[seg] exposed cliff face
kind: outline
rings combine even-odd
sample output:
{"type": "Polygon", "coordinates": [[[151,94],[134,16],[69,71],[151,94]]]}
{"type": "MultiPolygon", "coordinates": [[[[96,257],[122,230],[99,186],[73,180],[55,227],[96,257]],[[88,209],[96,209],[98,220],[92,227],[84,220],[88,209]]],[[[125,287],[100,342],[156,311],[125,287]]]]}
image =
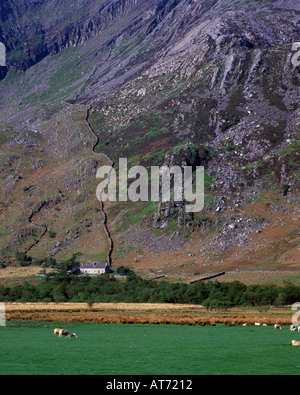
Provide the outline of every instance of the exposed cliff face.
{"type": "Polygon", "coordinates": [[[130,30],[139,22],[144,19],[143,15],[151,6],[152,2],[132,0],[102,1],[86,1],[78,0],[73,2],[53,0],[48,2],[40,1],[35,2],[23,0],[11,6],[11,2],[4,1],[1,6],[1,21],[0,40],[6,44],[9,54],[7,65],[8,69],[22,72],[43,59],[48,55],[52,55],[68,47],[81,45],[92,37],[98,36],[110,26],[120,24],[115,30],[116,36],[114,40],[126,30],[130,30]]]}
{"type": "Polygon", "coordinates": [[[154,165],[205,166],[205,209],[199,214],[186,213],[183,206],[175,202],[165,204],[111,203],[105,206],[115,247],[113,260],[117,263],[128,258],[130,264],[135,250],[145,257],[137,259],[136,266],[152,268],[157,265],[158,253],[173,251],[172,262],[177,267],[189,250],[197,257],[191,270],[213,270],[202,265],[228,264],[229,268],[249,266],[254,248],[257,267],[267,265],[292,267],[298,258],[296,224],[300,217],[297,209],[299,190],[299,110],[300,68],[292,64],[292,42],[300,41],[299,6],[293,1],[248,2],[171,0],[67,1],[30,2],[23,0],[16,5],[6,1],[2,2],[0,38],[8,47],[8,62],[0,86],[2,131],[0,135],[3,151],[0,158],[1,183],[4,196],[0,213],[3,226],[2,253],[8,257],[13,254],[15,248],[26,250],[35,236],[38,243],[29,250],[33,255],[40,256],[47,254],[60,258],[76,250],[84,253],[87,259],[104,260],[108,246],[98,213],[95,176],[96,168],[105,162],[92,154],[93,140],[84,123],[87,107],[93,105],[88,120],[100,139],[95,151],[105,153],[117,164],[119,157],[126,157],[131,165],[141,164],[147,167],[154,165]],[[38,226],[33,230],[29,215],[45,199],[49,202],[31,221],[38,226]],[[44,233],[45,225],[57,235],[55,241],[44,233]],[[265,242],[267,233],[273,237],[269,243],[265,242]],[[18,238],[19,226],[25,238],[18,238]],[[6,220],[9,214],[14,221],[6,220]],[[13,240],[22,240],[14,245],[13,240]]]}

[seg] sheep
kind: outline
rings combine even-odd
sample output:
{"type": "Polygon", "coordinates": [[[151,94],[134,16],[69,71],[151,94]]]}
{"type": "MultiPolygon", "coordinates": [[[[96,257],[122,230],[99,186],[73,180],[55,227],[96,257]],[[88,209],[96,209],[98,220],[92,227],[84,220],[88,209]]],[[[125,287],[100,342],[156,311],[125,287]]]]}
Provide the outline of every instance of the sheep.
{"type": "Polygon", "coordinates": [[[69,338],[74,338],[72,337],[76,338],[78,337],[76,333],[72,333],[70,334],[67,330],[56,328],[54,330],[54,334],[57,335],[58,333],[59,337],[65,336],[69,338]]]}
{"type": "Polygon", "coordinates": [[[282,330],[282,328],[280,324],[274,324],[274,329],[277,329],[282,330]]]}
{"type": "Polygon", "coordinates": [[[256,321],[254,325],[256,326],[260,326],[261,324],[257,322],[256,321]]]}
{"type": "Polygon", "coordinates": [[[63,329],[60,329],[59,332],[59,337],[66,336],[70,337],[68,336],[70,335],[68,331],[63,329]]]}
{"type": "Polygon", "coordinates": [[[78,337],[76,333],[72,333],[68,335],[68,338],[73,338],[73,337],[77,338],[78,337]]]}
{"type": "Polygon", "coordinates": [[[292,345],[295,346],[300,346],[300,341],[292,340],[292,345]]]}
{"type": "Polygon", "coordinates": [[[294,332],[298,329],[293,325],[291,325],[290,327],[290,331],[294,332]]]}

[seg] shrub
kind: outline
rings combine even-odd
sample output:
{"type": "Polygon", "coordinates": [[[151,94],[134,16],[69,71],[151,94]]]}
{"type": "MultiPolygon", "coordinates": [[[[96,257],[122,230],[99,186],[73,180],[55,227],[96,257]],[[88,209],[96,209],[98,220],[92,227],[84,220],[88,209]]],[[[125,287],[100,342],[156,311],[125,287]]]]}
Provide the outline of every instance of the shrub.
{"type": "Polygon", "coordinates": [[[20,266],[29,266],[32,262],[32,258],[27,256],[25,252],[17,252],[16,255],[16,260],[19,262],[20,266]]]}
{"type": "Polygon", "coordinates": [[[49,237],[52,238],[56,238],[56,234],[57,235],[54,231],[50,230],[49,233],[49,237]]]}

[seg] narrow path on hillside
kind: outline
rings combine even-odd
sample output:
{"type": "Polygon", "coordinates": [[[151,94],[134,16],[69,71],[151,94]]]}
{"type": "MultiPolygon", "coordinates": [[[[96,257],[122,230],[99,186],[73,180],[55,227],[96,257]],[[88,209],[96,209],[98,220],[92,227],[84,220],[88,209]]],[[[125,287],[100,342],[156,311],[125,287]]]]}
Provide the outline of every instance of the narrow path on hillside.
{"type": "MultiPolygon", "coordinates": [[[[103,216],[104,219],[103,224],[105,232],[108,238],[109,244],[109,250],[107,256],[107,262],[110,268],[112,265],[112,256],[114,249],[114,244],[108,225],[108,217],[106,212],[104,203],[101,198],[105,188],[100,192],[100,198],[101,212],[103,216]]],[[[99,137],[94,131],[89,121],[90,114],[92,109],[92,105],[91,104],[87,110],[85,121],[85,122],[90,132],[95,139],[95,142],[92,148],[92,151],[94,155],[105,157],[110,164],[111,166],[111,170],[113,169],[115,164],[110,157],[109,157],[104,153],[97,153],[95,150],[99,142],[99,137]]],[[[110,172],[108,175],[108,185],[110,182],[110,172]]]]}

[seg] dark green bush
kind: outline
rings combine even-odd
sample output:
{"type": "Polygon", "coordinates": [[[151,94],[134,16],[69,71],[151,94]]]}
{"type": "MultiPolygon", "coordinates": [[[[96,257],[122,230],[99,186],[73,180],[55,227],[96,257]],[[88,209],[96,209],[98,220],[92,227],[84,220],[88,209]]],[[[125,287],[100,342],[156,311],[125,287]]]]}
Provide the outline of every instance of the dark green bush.
{"type": "Polygon", "coordinates": [[[52,238],[56,238],[56,236],[57,234],[53,231],[50,230],[49,233],[49,237],[52,238]]]}

